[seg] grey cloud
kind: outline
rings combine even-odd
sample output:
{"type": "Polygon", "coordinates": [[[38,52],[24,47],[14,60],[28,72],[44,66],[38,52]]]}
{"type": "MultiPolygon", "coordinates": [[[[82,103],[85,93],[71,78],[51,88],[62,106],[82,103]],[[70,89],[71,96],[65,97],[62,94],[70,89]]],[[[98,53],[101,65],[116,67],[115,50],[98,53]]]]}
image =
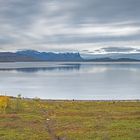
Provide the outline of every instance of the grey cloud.
{"type": "MultiPolygon", "coordinates": [[[[99,43],[102,45],[107,42],[111,46],[116,43],[121,41],[126,42],[131,42],[138,42],[140,38],[140,31],[127,34],[123,35],[119,35],[115,36],[108,32],[104,36],[100,30],[98,35],[94,34],[88,34],[89,30],[88,27],[93,27],[100,26],[104,29],[106,26],[115,28],[136,27],[140,28],[140,15],[139,17],[140,9],[140,0],[0,0],[0,36],[1,34],[0,43],[1,48],[10,46],[14,48],[20,49],[20,44],[22,47],[29,48],[34,49],[34,46],[38,45],[38,49],[43,48],[39,46],[48,46],[49,49],[53,49],[53,45],[58,45],[59,50],[60,45],[64,45],[67,50],[67,45],[74,44],[79,45],[77,49],[80,50],[80,44],[83,44],[92,43],[90,44],[99,43]],[[87,33],[74,33],[75,29],[81,29],[81,27],[87,28],[87,33]],[[59,24],[62,29],[71,29],[71,33],[61,33],[59,29],[59,24]],[[51,32],[54,26],[58,26],[55,28],[55,32],[51,32]],[[50,31],[50,35],[46,34],[50,31]],[[107,34],[111,34],[108,37],[107,34]]],[[[136,46],[140,46],[139,42],[136,45],[136,46]]],[[[90,49],[85,46],[85,49],[90,49]]]]}
{"type": "Polygon", "coordinates": [[[112,47],[108,48],[101,48],[107,52],[125,52],[134,51],[136,49],[132,48],[126,47],[125,48],[119,47],[112,47]]]}
{"type": "Polygon", "coordinates": [[[77,35],[65,35],[61,34],[63,35],[56,35],[48,36],[44,36],[41,41],[42,42],[43,42],[47,44],[66,44],[64,45],[71,44],[86,43],[96,43],[100,42],[101,43],[110,42],[115,41],[113,42],[124,41],[129,41],[127,42],[135,41],[139,41],[140,37],[139,39],[140,33],[139,35],[125,36],[120,36],[116,37],[110,36],[96,36],[80,35],[81,34],[77,35]]]}
{"type": "Polygon", "coordinates": [[[0,45],[12,44],[13,43],[16,41],[14,38],[6,36],[2,36],[2,38],[0,35],[0,45]]]}
{"type": "Polygon", "coordinates": [[[140,20],[140,15],[139,17],[140,9],[140,1],[138,0],[75,0],[71,0],[70,2],[65,0],[61,0],[57,1],[57,6],[58,4],[61,8],[50,14],[51,17],[54,16],[68,15],[70,17],[68,21],[74,24],[95,23],[101,24],[113,22],[130,21],[134,21],[139,22],[140,20]]]}
{"type": "Polygon", "coordinates": [[[43,14],[47,21],[48,20],[55,18],[58,20],[53,22],[63,22],[69,26],[76,26],[76,25],[94,23],[103,24],[107,23],[109,24],[113,22],[113,23],[126,21],[131,22],[135,22],[136,25],[140,20],[140,15],[139,17],[140,9],[140,1],[138,0],[75,0],[43,0],[5,0],[7,1],[1,0],[0,15],[1,19],[5,20],[5,22],[11,22],[9,23],[14,24],[17,26],[22,26],[27,25],[25,26],[32,24],[34,21],[39,20],[39,16],[43,16],[43,14]],[[63,21],[59,21],[59,17],[64,17],[62,16],[67,16],[67,20],[63,21]]]}
{"type": "Polygon", "coordinates": [[[41,10],[42,0],[38,1],[40,0],[8,0],[4,1],[6,0],[1,0],[0,3],[1,3],[0,10],[0,22],[4,24],[8,24],[12,26],[14,27],[12,28],[18,28],[23,29],[27,26],[28,26],[34,22],[37,18],[41,12],[41,10]]]}
{"type": "Polygon", "coordinates": [[[128,47],[104,47],[106,48],[102,48],[94,51],[96,52],[100,52],[113,53],[122,53],[135,52],[140,52],[140,50],[136,48],[128,47]]]}

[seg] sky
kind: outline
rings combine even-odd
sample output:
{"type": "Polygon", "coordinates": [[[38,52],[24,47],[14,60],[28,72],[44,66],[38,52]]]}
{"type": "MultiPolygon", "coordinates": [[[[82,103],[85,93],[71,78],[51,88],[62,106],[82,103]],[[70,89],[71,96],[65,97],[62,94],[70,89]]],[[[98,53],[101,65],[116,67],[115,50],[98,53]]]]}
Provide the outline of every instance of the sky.
{"type": "Polygon", "coordinates": [[[57,51],[61,52],[66,51],[76,51],[89,53],[98,52],[121,52],[135,52],[140,51],[140,0],[0,0],[0,51],[13,51],[25,49],[32,49],[42,51],[57,51]]]}

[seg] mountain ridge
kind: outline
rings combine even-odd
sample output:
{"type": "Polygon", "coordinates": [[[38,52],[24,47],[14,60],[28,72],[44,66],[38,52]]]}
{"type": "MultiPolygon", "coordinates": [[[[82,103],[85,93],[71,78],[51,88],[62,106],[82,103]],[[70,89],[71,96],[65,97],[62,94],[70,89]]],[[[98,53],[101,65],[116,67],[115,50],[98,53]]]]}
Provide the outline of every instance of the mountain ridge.
{"type": "Polygon", "coordinates": [[[98,55],[92,55],[93,58],[83,58],[80,54],[79,52],[68,52],[64,53],[46,52],[41,52],[34,50],[20,50],[22,51],[12,52],[0,52],[0,62],[26,62],[43,61],[60,61],[83,62],[102,62],[122,62],[124,61],[129,62],[136,61],[140,61],[140,53],[132,54],[121,54],[121,56],[118,52],[118,54],[98,55]]]}
{"type": "Polygon", "coordinates": [[[18,51],[14,53],[12,52],[0,52],[0,62],[19,62],[24,61],[22,62],[35,61],[83,61],[83,59],[80,55],[79,53],[62,53],[46,52],[41,52],[33,50],[25,50],[21,51],[18,51]]]}

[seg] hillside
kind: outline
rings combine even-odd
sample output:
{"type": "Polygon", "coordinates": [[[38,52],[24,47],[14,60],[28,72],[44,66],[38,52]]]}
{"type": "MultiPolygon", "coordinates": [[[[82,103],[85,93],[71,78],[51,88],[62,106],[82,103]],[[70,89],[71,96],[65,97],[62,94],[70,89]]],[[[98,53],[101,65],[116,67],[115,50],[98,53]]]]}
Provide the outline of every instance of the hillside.
{"type": "Polygon", "coordinates": [[[14,53],[10,52],[1,52],[0,55],[0,62],[26,62],[30,61],[28,62],[37,61],[81,61],[83,60],[80,55],[79,53],[61,53],[45,52],[40,52],[32,50],[26,50],[24,51],[19,51],[14,53]]]}
{"type": "Polygon", "coordinates": [[[93,54],[89,57],[87,58],[82,55],[81,57],[80,53],[69,53],[71,52],[63,53],[45,52],[41,52],[33,50],[24,50],[22,51],[18,51],[14,53],[12,52],[0,52],[0,62],[26,62],[43,61],[47,61],[64,62],[62,61],[71,62],[127,62],[140,61],[140,55],[139,53],[133,54],[105,54],[107,55],[101,54],[97,55],[93,54]]]}

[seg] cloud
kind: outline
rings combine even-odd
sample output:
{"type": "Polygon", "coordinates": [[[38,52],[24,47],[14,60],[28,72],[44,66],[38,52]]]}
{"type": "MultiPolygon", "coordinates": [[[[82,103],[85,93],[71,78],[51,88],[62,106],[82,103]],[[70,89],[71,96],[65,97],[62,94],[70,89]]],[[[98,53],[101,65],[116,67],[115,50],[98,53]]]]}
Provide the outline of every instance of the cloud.
{"type": "Polygon", "coordinates": [[[130,52],[136,50],[134,48],[124,47],[112,47],[108,48],[103,48],[104,51],[109,52],[130,52]]]}
{"type": "Polygon", "coordinates": [[[104,53],[102,54],[111,53],[140,53],[140,49],[129,47],[107,47],[103,48],[96,50],[93,52],[92,53],[96,54],[97,53],[101,54],[104,53]]]}
{"type": "Polygon", "coordinates": [[[10,50],[25,49],[50,50],[78,50],[80,51],[84,49],[91,51],[97,50],[99,48],[113,46],[113,47],[120,46],[124,47],[128,45],[128,47],[132,46],[134,48],[140,48],[140,15],[139,17],[140,9],[140,0],[75,0],[14,0],[0,0],[0,47],[4,50],[10,50]]]}
{"type": "Polygon", "coordinates": [[[18,28],[23,29],[28,26],[34,22],[41,11],[41,5],[42,3],[37,0],[9,0],[3,1],[5,0],[1,0],[0,3],[1,3],[0,10],[0,19],[1,23],[4,23],[14,28],[18,28]]]}

